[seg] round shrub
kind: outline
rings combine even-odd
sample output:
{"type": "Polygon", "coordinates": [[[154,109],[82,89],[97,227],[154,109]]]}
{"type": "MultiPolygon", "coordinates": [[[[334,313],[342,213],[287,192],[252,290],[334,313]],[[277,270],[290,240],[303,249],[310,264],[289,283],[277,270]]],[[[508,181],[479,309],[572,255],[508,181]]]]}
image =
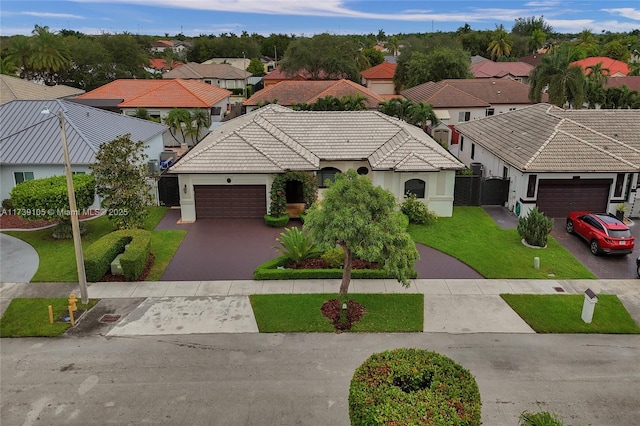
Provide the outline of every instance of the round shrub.
{"type": "Polygon", "coordinates": [[[401,212],[408,216],[410,223],[429,225],[435,223],[437,219],[435,213],[431,212],[426,205],[417,199],[415,194],[410,194],[401,205],[401,212]]]}
{"type": "Polygon", "coordinates": [[[341,246],[336,246],[324,252],[321,257],[327,264],[331,268],[337,269],[342,268],[344,261],[344,250],[341,246]]]}
{"type": "Polygon", "coordinates": [[[520,217],[518,221],[517,230],[520,236],[530,245],[541,247],[546,247],[547,243],[547,238],[553,229],[554,224],[554,220],[547,217],[544,213],[540,212],[536,206],[524,217],[520,217]]]}
{"type": "Polygon", "coordinates": [[[355,372],[350,386],[349,399],[349,413],[352,426],[367,425],[454,425],[475,426],[481,424],[481,400],[477,383],[470,372],[449,358],[438,353],[421,349],[402,348],[371,355],[355,372]]]}
{"type": "Polygon", "coordinates": [[[266,224],[271,227],[277,227],[275,228],[283,227],[288,223],[290,218],[288,213],[284,213],[286,214],[276,217],[272,216],[268,214],[264,215],[264,219],[266,224]]]}

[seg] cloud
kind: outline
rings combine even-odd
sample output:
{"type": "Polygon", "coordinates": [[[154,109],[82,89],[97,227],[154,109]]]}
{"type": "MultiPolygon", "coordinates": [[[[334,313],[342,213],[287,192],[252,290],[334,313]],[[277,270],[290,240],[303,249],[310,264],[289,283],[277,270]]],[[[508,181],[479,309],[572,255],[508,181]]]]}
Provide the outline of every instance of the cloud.
{"type": "Polygon", "coordinates": [[[613,9],[603,9],[601,10],[612,14],[621,16],[627,18],[640,21],[640,10],[635,9],[631,8],[617,8],[613,9]]]}
{"type": "Polygon", "coordinates": [[[85,17],[72,14],[60,13],[40,12],[36,12],[27,11],[23,12],[19,12],[15,14],[19,15],[32,16],[42,18],[51,18],[72,19],[85,19],[85,17]]]}
{"type": "Polygon", "coordinates": [[[526,3],[525,6],[530,7],[550,7],[557,6],[562,4],[562,2],[555,0],[550,0],[544,1],[531,1],[526,3]]]}
{"type": "Polygon", "coordinates": [[[569,33],[578,33],[587,28],[595,33],[598,33],[603,31],[618,32],[628,32],[638,28],[638,24],[633,22],[621,22],[616,20],[604,21],[596,21],[591,19],[571,20],[558,20],[550,19],[546,21],[553,27],[555,31],[569,33]]]}

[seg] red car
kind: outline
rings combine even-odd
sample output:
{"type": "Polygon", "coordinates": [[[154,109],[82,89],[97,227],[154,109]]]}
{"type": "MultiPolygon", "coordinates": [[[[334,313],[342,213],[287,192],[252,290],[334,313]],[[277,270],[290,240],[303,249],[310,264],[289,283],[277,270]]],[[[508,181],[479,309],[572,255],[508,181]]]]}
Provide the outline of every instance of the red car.
{"type": "Polygon", "coordinates": [[[589,243],[592,254],[597,255],[601,253],[614,254],[628,254],[632,252],[634,247],[634,237],[632,236],[628,226],[616,218],[605,214],[598,214],[582,211],[579,211],[568,214],[566,222],[566,231],[571,234],[575,233],[589,243]]]}

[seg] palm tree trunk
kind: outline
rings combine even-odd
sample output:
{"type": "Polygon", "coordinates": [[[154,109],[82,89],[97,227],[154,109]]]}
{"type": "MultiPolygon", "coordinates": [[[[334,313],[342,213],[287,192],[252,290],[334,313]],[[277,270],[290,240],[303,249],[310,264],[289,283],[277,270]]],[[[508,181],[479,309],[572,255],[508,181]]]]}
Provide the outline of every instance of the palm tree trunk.
{"type": "Polygon", "coordinates": [[[348,249],[345,243],[339,240],[338,244],[343,248],[344,252],[344,260],[343,273],[342,280],[339,292],[340,297],[341,297],[347,294],[350,282],[351,277],[352,265],[352,253],[350,249],[348,249]]]}

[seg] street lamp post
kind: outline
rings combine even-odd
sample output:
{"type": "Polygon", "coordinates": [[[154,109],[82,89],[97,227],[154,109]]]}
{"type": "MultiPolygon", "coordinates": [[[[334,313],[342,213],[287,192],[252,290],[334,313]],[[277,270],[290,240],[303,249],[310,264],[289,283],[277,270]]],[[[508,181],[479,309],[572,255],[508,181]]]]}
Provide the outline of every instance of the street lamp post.
{"type": "MultiPolygon", "coordinates": [[[[67,188],[70,211],[70,218],[72,229],[78,277],[82,304],[88,304],[88,293],[83,255],[78,213],[74,188],[73,183],[71,165],[66,132],[66,122],[63,109],[59,111],[58,116],[60,126],[61,140],[63,150],[65,167],[67,188]]],[[[49,110],[44,110],[43,114],[49,114],[49,110]]]]}
{"type": "Polygon", "coordinates": [[[243,91],[245,100],[247,96],[246,88],[247,89],[246,67],[245,68],[246,62],[246,58],[244,50],[242,53],[243,55],[243,67],[245,72],[244,76],[243,91]]]}

